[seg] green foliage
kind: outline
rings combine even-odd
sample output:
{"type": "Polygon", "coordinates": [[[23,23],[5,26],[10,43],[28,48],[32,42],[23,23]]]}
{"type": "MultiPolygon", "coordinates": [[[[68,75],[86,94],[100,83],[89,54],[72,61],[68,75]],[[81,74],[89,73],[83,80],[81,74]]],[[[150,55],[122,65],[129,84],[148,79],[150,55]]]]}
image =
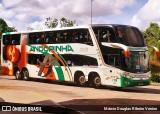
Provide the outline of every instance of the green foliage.
{"type": "Polygon", "coordinates": [[[4,31],[5,33],[5,30],[7,26],[6,22],[4,20],[0,18],[0,37],[4,31]]]}
{"type": "Polygon", "coordinates": [[[4,28],[7,27],[7,23],[1,18],[0,19],[0,28],[4,28]]]}
{"type": "Polygon", "coordinates": [[[151,79],[152,82],[160,82],[160,76],[156,74],[152,74],[151,79]]]}
{"type": "Polygon", "coordinates": [[[60,27],[69,27],[74,26],[74,24],[75,22],[70,20],[63,17],[58,21],[59,20],[55,18],[53,19],[50,17],[46,18],[46,20],[45,25],[49,28],[56,28],[58,25],[60,21],[60,27]]]}
{"type": "Polygon", "coordinates": [[[152,60],[150,60],[150,68],[152,73],[160,73],[160,63],[156,61],[152,60]]]}
{"type": "MultiPolygon", "coordinates": [[[[152,46],[154,46],[158,48],[159,50],[160,48],[160,26],[156,23],[151,23],[149,27],[143,32],[142,32],[144,36],[145,40],[146,38],[147,45],[152,46]]],[[[160,73],[160,61],[158,61],[156,57],[155,50],[153,48],[149,48],[150,60],[151,68],[151,72],[154,73],[160,73]]]]}
{"type": "Polygon", "coordinates": [[[151,23],[150,26],[146,29],[147,30],[143,32],[144,38],[145,38],[148,45],[152,45],[155,46],[160,49],[160,28],[158,24],[156,23],[151,23]]]}
{"type": "Polygon", "coordinates": [[[70,20],[63,17],[62,17],[60,21],[61,27],[72,27],[74,24],[74,22],[70,20]]]}
{"type": "Polygon", "coordinates": [[[18,31],[13,27],[9,27],[5,21],[1,18],[0,19],[0,35],[1,37],[2,33],[7,32],[11,32],[18,31]]]}
{"type": "Polygon", "coordinates": [[[45,25],[49,28],[56,28],[58,24],[58,20],[56,18],[52,19],[53,18],[50,17],[46,18],[46,20],[45,25]]]}

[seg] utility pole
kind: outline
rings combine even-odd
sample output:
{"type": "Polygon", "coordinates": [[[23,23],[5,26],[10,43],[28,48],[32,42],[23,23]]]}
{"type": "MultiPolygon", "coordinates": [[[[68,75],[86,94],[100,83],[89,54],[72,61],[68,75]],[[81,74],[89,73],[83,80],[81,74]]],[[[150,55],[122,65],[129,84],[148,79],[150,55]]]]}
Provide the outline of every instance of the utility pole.
{"type": "Polygon", "coordinates": [[[91,26],[92,24],[92,4],[93,0],[91,0],[91,26]]]}

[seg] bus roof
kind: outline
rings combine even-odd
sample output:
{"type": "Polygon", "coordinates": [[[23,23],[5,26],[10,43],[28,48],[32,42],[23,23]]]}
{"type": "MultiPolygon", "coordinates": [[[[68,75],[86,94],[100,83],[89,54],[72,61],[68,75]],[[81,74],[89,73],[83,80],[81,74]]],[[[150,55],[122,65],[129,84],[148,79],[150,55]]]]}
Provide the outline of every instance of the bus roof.
{"type": "Polygon", "coordinates": [[[20,34],[23,33],[21,34],[26,33],[39,32],[48,31],[52,31],[61,30],[65,30],[79,28],[89,28],[89,25],[83,25],[79,26],[70,27],[56,28],[50,28],[39,30],[26,31],[14,32],[6,32],[1,35],[15,34],[20,34]]]}
{"type": "Polygon", "coordinates": [[[88,24],[90,25],[85,25],[70,27],[56,28],[51,28],[50,30],[50,28],[39,30],[26,31],[14,32],[6,32],[1,35],[17,34],[21,34],[25,33],[23,34],[28,33],[38,32],[49,31],[63,30],[73,29],[77,29],[80,28],[78,29],[83,28],[96,27],[100,26],[98,27],[103,26],[115,27],[118,26],[125,26],[132,27],[129,25],[115,24],[91,24],[93,25],[88,24]]]}
{"type": "Polygon", "coordinates": [[[105,26],[114,27],[121,26],[132,27],[134,26],[129,25],[117,24],[92,24],[92,27],[105,26]]]}

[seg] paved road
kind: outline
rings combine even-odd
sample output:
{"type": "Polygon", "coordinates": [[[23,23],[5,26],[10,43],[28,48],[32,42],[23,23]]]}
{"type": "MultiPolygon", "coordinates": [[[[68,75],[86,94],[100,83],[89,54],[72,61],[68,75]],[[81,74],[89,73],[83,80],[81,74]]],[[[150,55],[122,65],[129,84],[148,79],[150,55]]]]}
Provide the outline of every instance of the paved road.
{"type": "MultiPolygon", "coordinates": [[[[0,94],[1,102],[23,103],[30,104],[36,104],[49,105],[58,104],[67,106],[74,105],[159,105],[160,107],[160,86],[154,86],[152,85],[148,86],[136,87],[120,89],[109,87],[103,87],[99,89],[96,89],[88,87],[77,87],[75,84],[71,83],[66,83],[49,81],[39,80],[32,79],[31,81],[23,81],[15,80],[15,76],[4,76],[0,75],[0,94]]],[[[89,112],[82,111],[82,112],[89,113],[89,112]]],[[[144,112],[147,113],[151,113],[149,112],[144,112]]]]}

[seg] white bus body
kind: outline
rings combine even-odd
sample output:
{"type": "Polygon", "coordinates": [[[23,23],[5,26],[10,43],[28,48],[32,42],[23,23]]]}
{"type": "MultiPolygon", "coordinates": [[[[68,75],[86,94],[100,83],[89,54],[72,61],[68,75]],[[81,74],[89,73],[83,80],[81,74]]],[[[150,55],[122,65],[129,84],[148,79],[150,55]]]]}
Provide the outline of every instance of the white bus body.
{"type": "Polygon", "coordinates": [[[30,78],[38,78],[54,80],[67,81],[76,82],[78,85],[83,86],[88,82],[88,84],[97,87],[101,85],[107,85],[121,87],[126,87],[144,85],[150,85],[150,76],[151,74],[148,65],[149,58],[148,55],[148,49],[145,43],[143,38],[137,28],[131,26],[121,25],[89,25],[87,26],[67,27],[65,28],[53,29],[37,31],[23,32],[4,33],[2,37],[1,50],[1,57],[2,73],[9,75],[15,75],[17,79],[22,79],[27,80],[30,78]],[[131,36],[129,40],[129,36],[131,36]]]}

